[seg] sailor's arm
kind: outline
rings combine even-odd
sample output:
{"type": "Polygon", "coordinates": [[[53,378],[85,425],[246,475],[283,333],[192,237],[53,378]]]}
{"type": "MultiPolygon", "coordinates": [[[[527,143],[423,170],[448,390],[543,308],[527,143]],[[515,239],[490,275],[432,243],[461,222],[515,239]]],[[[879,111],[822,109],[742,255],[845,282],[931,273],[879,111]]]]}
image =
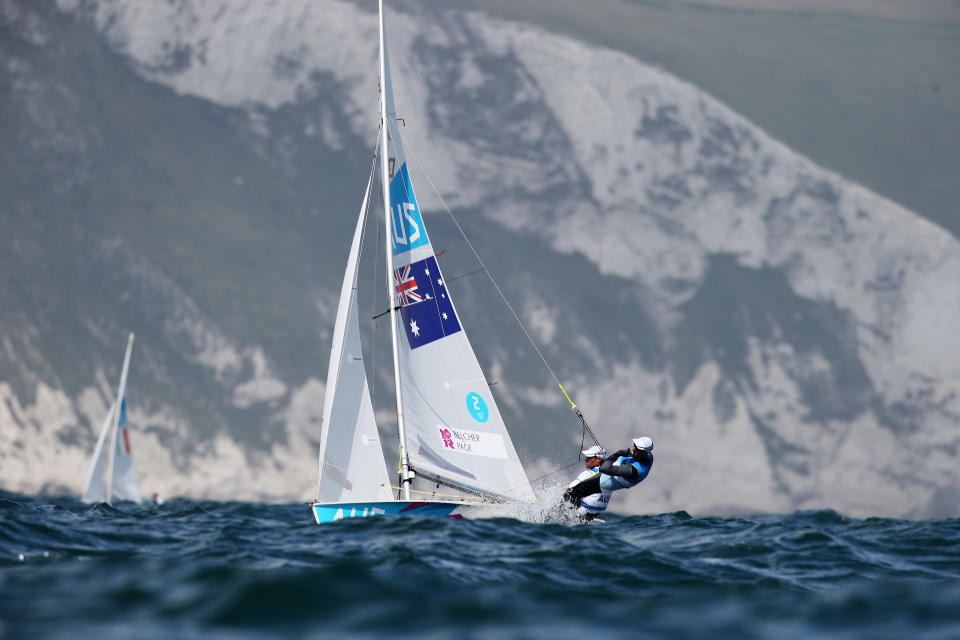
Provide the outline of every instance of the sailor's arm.
{"type": "Polygon", "coordinates": [[[580,473],[580,475],[567,485],[567,488],[572,488],[576,486],[582,482],[589,480],[596,476],[600,472],[596,471],[588,470],[580,473]]]}
{"type": "Polygon", "coordinates": [[[639,473],[635,466],[630,464],[624,465],[617,465],[613,463],[622,456],[630,455],[628,451],[623,450],[614,453],[606,458],[599,468],[600,473],[612,476],[618,476],[630,479],[637,478],[639,473]]]}

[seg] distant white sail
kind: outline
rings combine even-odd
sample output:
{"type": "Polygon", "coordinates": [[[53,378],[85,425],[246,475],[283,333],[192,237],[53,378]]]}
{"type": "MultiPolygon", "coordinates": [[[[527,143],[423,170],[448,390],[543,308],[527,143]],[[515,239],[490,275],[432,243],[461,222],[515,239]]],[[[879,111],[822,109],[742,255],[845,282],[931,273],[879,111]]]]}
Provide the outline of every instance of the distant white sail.
{"type": "Polygon", "coordinates": [[[133,461],[127,422],[125,390],[134,337],[132,332],[129,337],[116,398],[113,402],[99,434],[86,480],[82,499],[86,502],[105,502],[110,504],[114,498],[139,502],[141,498],[135,469],[133,461]]]}
{"type": "Polygon", "coordinates": [[[520,500],[532,500],[534,495],[482,370],[461,323],[437,261],[416,199],[397,124],[388,65],[385,60],[383,78],[388,138],[389,203],[393,265],[393,304],[397,306],[399,378],[401,386],[406,445],[411,464],[418,473],[426,473],[485,492],[520,500]]]}
{"type": "Polygon", "coordinates": [[[370,397],[362,354],[357,303],[356,283],[362,234],[373,177],[371,172],[349,253],[338,305],[327,377],[319,458],[318,501],[329,502],[389,500],[393,499],[370,397]]]}
{"type": "Polygon", "coordinates": [[[85,483],[82,500],[89,503],[107,502],[106,487],[104,472],[106,465],[106,450],[104,446],[113,423],[114,414],[116,410],[116,401],[111,406],[101,428],[95,447],[90,466],[85,483]]]}
{"type": "Polygon", "coordinates": [[[113,497],[120,500],[126,500],[140,502],[141,498],[130,442],[130,438],[127,424],[126,407],[126,398],[122,397],[121,401],[115,455],[114,459],[112,487],[113,497]]]}

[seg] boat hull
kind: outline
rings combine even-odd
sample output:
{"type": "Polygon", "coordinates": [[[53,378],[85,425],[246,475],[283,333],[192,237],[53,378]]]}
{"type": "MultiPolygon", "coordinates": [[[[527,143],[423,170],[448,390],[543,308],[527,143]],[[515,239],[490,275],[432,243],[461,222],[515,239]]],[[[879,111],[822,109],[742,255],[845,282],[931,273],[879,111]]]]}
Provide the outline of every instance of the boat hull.
{"type": "Polygon", "coordinates": [[[370,502],[315,503],[311,505],[311,510],[318,524],[326,523],[344,519],[380,516],[394,516],[403,515],[445,517],[462,517],[465,510],[476,506],[457,502],[423,501],[380,501],[370,502]]]}

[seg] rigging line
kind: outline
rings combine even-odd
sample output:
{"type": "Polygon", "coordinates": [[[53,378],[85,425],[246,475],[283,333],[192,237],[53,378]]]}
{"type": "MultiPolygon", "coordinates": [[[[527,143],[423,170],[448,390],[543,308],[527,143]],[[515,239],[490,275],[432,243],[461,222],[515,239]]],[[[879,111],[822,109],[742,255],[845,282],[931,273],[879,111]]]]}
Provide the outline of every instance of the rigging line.
{"type": "MultiPolygon", "coordinates": [[[[558,380],[558,385],[566,398],[570,404],[572,409],[580,420],[585,431],[589,433],[595,444],[596,444],[602,447],[602,444],[590,428],[583,414],[579,408],[569,396],[558,380]]],[[[582,448],[582,442],[581,444],[581,450],[582,448]]]]}
{"type": "MultiPolygon", "coordinates": [[[[375,369],[376,361],[376,323],[371,322],[371,350],[370,359],[373,370],[372,379],[368,381],[370,388],[372,406],[376,407],[376,373],[375,369]]],[[[371,311],[376,307],[377,274],[378,268],[380,237],[380,226],[376,224],[377,230],[377,241],[375,245],[375,253],[372,265],[371,302],[371,311]]],[[[378,125],[376,139],[374,144],[372,173],[375,174],[379,156],[380,128],[378,125]]],[[[371,182],[371,194],[369,194],[365,216],[365,230],[371,208],[373,204],[374,196],[378,191],[371,182]]]]}
{"type": "Polygon", "coordinates": [[[481,268],[471,271],[467,273],[456,276],[452,278],[445,279],[445,283],[453,282],[457,280],[471,276],[486,270],[483,266],[481,268]]]}
{"type": "MultiPolygon", "coordinates": [[[[543,479],[566,471],[571,468],[580,464],[581,460],[569,464],[559,469],[550,472],[528,481],[531,486],[543,479]]],[[[515,489],[519,488],[522,485],[516,485],[508,488],[508,492],[511,492],[515,489]]],[[[537,496],[537,501],[541,500],[546,496],[537,496]]]]}
{"type": "Polygon", "coordinates": [[[371,319],[375,320],[388,314],[392,311],[397,311],[405,308],[409,308],[421,304],[429,303],[429,299],[419,301],[405,304],[401,304],[393,306],[392,309],[388,307],[386,310],[373,315],[371,319]]]}
{"type": "Polygon", "coordinates": [[[402,309],[404,305],[398,305],[381,312],[371,316],[371,320],[376,320],[390,313],[391,310],[396,311],[402,309]]]}
{"type": "MultiPolygon", "coordinates": [[[[372,372],[371,389],[371,401],[374,407],[376,406],[376,381],[377,377],[376,372],[376,334],[377,324],[371,320],[371,357],[370,359],[372,372]]],[[[381,232],[380,225],[376,223],[377,231],[377,238],[374,261],[373,262],[373,273],[371,287],[371,310],[375,308],[376,302],[377,279],[378,273],[379,247],[381,239],[381,232]]]]}
{"type": "Polygon", "coordinates": [[[589,427],[582,413],[564,389],[558,377],[547,361],[539,348],[489,271],[482,259],[460,224],[447,205],[445,201],[420,160],[414,148],[407,142],[415,160],[449,216],[454,223],[472,252],[510,312],[548,371],[554,379],[580,420],[584,428],[590,435],[596,444],[602,446],[599,440],[589,427]]]}
{"type": "MultiPolygon", "coordinates": [[[[468,505],[483,504],[496,504],[496,503],[481,496],[464,495],[454,494],[448,494],[411,489],[410,494],[421,494],[428,497],[453,498],[457,502],[462,502],[468,505]]],[[[391,489],[401,489],[402,487],[388,484],[391,489]]]]}
{"type": "MultiPolygon", "coordinates": [[[[374,185],[371,178],[367,179],[370,186],[370,193],[365,194],[366,198],[366,208],[363,212],[364,221],[363,224],[364,231],[361,235],[360,241],[360,245],[358,253],[358,258],[363,255],[363,250],[365,243],[367,221],[372,202],[372,192],[374,192],[374,185]]],[[[378,145],[375,145],[372,155],[371,177],[375,174],[378,156],[378,145]]],[[[358,277],[354,277],[353,288],[356,289],[358,277]]],[[[359,265],[357,271],[359,274],[359,265]]],[[[378,139],[379,141],[379,132],[378,139]]]]}
{"type": "Polygon", "coordinates": [[[529,481],[531,484],[535,483],[541,480],[550,476],[558,474],[566,471],[572,467],[577,465],[582,461],[578,461],[569,464],[559,469],[542,475],[529,481]]]}

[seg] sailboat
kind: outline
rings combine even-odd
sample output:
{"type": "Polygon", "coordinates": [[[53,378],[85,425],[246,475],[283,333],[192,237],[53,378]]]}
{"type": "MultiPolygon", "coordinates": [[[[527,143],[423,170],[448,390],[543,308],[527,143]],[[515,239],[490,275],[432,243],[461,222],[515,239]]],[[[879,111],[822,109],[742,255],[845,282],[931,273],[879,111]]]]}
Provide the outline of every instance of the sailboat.
{"type": "Polygon", "coordinates": [[[489,511],[490,507],[533,502],[534,493],[458,314],[421,215],[400,136],[393,98],[381,0],[379,10],[380,40],[380,128],[378,144],[348,256],[335,320],[322,421],[317,500],[310,506],[318,524],[346,518],[404,514],[461,517],[489,511]],[[399,484],[391,486],[374,413],[361,346],[357,299],[357,276],[364,225],[376,182],[378,165],[384,212],[387,281],[391,303],[389,312],[399,448],[399,484]]]}
{"type": "Polygon", "coordinates": [[[128,372],[134,339],[134,333],[130,333],[125,354],[116,398],[112,404],[103,423],[96,444],[84,487],[82,500],[89,503],[100,502],[111,504],[114,499],[140,502],[141,498],[131,450],[127,421],[127,406],[125,392],[128,372]]]}

